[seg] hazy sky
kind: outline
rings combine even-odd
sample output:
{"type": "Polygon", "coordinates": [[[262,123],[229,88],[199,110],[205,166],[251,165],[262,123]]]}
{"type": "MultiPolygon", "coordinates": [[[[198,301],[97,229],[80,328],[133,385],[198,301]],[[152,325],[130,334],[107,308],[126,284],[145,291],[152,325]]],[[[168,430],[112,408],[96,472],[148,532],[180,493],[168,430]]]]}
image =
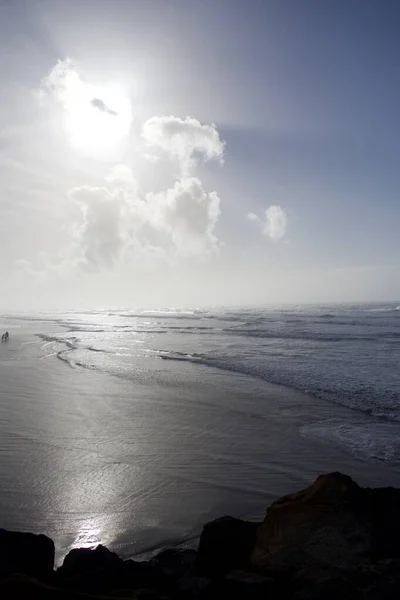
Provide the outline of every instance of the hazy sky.
{"type": "Polygon", "coordinates": [[[400,298],[399,108],[400,104],[400,2],[394,0],[35,0],[0,0],[0,160],[1,308],[219,304],[394,300],[400,298]]]}

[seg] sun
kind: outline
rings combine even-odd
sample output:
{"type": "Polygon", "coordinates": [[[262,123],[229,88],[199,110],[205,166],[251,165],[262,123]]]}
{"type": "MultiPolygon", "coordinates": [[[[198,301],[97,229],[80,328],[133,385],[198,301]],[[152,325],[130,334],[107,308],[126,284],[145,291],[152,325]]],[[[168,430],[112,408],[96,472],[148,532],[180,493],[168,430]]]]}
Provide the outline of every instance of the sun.
{"type": "Polygon", "coordinates": [[[82,81],[79,76],[74,77],[72,72],[71,77],[66,88],[64,98],[64,105],[66,112],[66,128],[73,146],[88,153],[95,154],[109,154],[116,150],[124,138],[129,132],[131,124],[131,103],[128,96],[116,86],[95,87],[82,81]]]}

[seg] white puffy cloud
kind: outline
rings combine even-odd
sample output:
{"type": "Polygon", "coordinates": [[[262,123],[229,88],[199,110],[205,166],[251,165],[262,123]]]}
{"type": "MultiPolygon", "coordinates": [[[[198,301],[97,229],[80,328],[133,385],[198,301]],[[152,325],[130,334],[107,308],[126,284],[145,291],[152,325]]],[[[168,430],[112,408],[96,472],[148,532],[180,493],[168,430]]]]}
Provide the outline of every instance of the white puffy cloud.
{"type": "Polygon", "coordinates": [[[187,117],[183,119],[172,115],[168,116],[154,116],[142,125],[142,137],[147,145],[159,148],[177,160],[186,175],[201,157],[206,160],[219,159],[222,163],[225,144],[220,138],[219,132],[214,124],[203,124],[195,118],[187,117]]]}
{"type": "Polygon", "coordinates": [[[144,159],[150,163],[155,163],[159,162],[160,158],[159,156],[152,154],[148,153],[144,153],[143,156],[144,159]]]}
{"type": "Polygon", "coordinates": [[[127,189],[136,194],[138,186],[138,184],[134,176],[132,170],[128,166],[123,164],[119,164],[114,167],[111,172],[107,177],[106,175],[105,181],[112,187],[127,189]]]}
{"type": "Polygon", "coordinates": [[[203,258],[219,249],[220,243],[215,234],[215,229],[220,213],[220,200],[216,192],[206,192],[198,178],[188,178],[177,181],[171,189],[158,193],[148,193],[142,198],[138,196],[132,174],[128,167],[118,166],[107,179],[109,185],[100,187],[83,186],[70,190],[69,197],[79,206],[81,218],[74,226],[75,251],[77,262],[84,268],[93,270],[102,269],[111,269],[123,258],[132,260],[145,255],[152,260],[171,260],[190,257],[203,258]]]}
{"type": "Polygon", "coordinates": [[[173,243],[178,253],[183,256],[204,255],[217,251],[220,245],[215,233],[215,229],[220,213],[220,199],[215,191],[208,193],[204,190],[199,179],[193,177],[177,181],[173,187],[164,192],[156,194],[149,193],[146,197],[146,208],[148,216],[148,222],[155,228],[170,234],[173,243]]]}
{"type": "Polygon", "coordinates": [[[42,80],[39,92],[41,99],[44,100],[47,94],[52,96],[66,108],[68,108],[70,102],[72,102],[71,92],[75,91],[79,95],[83,93],[84,84],[72,60],[68,58],[64,60],[58,60],[56,64],[42,80]]]}
{"type": "Polygon", "coordinates": [[[120,257],[127,239],[127,225],[125,217],[127,212],[124,198],[117,192],[104,187],[81,186],[73,189],[68,194],[71,200],[75,201],[81,210],[82,221],[75,226],[74,235],[78,251],[86,266],[94,269],[103,267],[110,269],[120,257]]]}
{"type": "Polygon", "coordinates": [[[262,219],[252,212],[247,214],[248,219],[261,225],[263,234],[268,237],[274,242],[278,242],[285,234],[287,226],[287,216],[283,209],[278,205],[271,205],[265,212],[265,220],[262,219]]]}
{"type": "Polygon", "coordinates": [[[107,87],[101,88],[94,84],[72,60],[66,59],[57,63],[42,81],[40,90],[42,99],[46,101],[57,124],[62,123],[70,141],[96,156],[100,152],[107,152],[125,136],[122,152],[112,154],[112,163],[125,162],[128,155],[135,172],[126,164],[116,164],[105,178],[94,184],[76,186],[68,192],[68,197],[76,206],[70,209],[75,221],[71,226],[72,240],[70,248],[64,252],[65,264],[89,270],[117,270],[118,265],[134,260],[142,262],[161,261],[171,263],[187,257],[202,258],[219,250],[221,244],[214,232],[220,215],[220,199],[215,191],[207,192],[193,171],[200,161],[216,160],[222,163],[225,145],[214,124],[205,124],[192,117],[154,116],[137,128],[131,129],[131,108],[129,99],[107,87]]]}

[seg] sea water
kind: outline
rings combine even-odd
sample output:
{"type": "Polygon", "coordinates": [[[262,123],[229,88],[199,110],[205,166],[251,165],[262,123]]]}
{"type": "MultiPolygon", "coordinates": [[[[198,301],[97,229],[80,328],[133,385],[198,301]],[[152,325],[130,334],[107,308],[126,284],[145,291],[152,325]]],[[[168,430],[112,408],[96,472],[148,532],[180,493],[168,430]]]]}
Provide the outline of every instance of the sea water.
{"type": "Polygon", "coordinates": [[[205,521],[225,513],[237,516],[261,517],[272,499],[305,486],[320,472],[341,468],[365,485],[400,485],[400,303],[378,305],[344,305],[253,308],[127,309],[8,315],[0,317],[2,329],[10,331],[10,341],[0,345],[0,526],[46,533],[55,539],[59,557],[72,547],[105,543],[127,557],[195,539],[205,521]]]}

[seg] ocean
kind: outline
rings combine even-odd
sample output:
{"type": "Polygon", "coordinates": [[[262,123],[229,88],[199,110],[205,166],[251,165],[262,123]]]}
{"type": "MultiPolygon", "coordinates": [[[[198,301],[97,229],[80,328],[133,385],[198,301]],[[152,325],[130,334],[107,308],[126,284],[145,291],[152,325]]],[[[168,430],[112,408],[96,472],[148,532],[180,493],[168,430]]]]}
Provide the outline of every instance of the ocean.
{"type": "Polygon", "coordinates": [[[339,469],[354,477],[362,485],[400,485],[400,302],[377,305],[294,306],[258,308],[126,309],[1,315],[1,329],[10,331],[10,341],[0,345],[0,527],[45,533],[55,539],[58,561],[72,547],[104,544],[125,557],[143,556],[166,546],[195,543],[204,522],[223,514],[261,519],[270,501],[307,485],[320,473],[339,469]]]}

